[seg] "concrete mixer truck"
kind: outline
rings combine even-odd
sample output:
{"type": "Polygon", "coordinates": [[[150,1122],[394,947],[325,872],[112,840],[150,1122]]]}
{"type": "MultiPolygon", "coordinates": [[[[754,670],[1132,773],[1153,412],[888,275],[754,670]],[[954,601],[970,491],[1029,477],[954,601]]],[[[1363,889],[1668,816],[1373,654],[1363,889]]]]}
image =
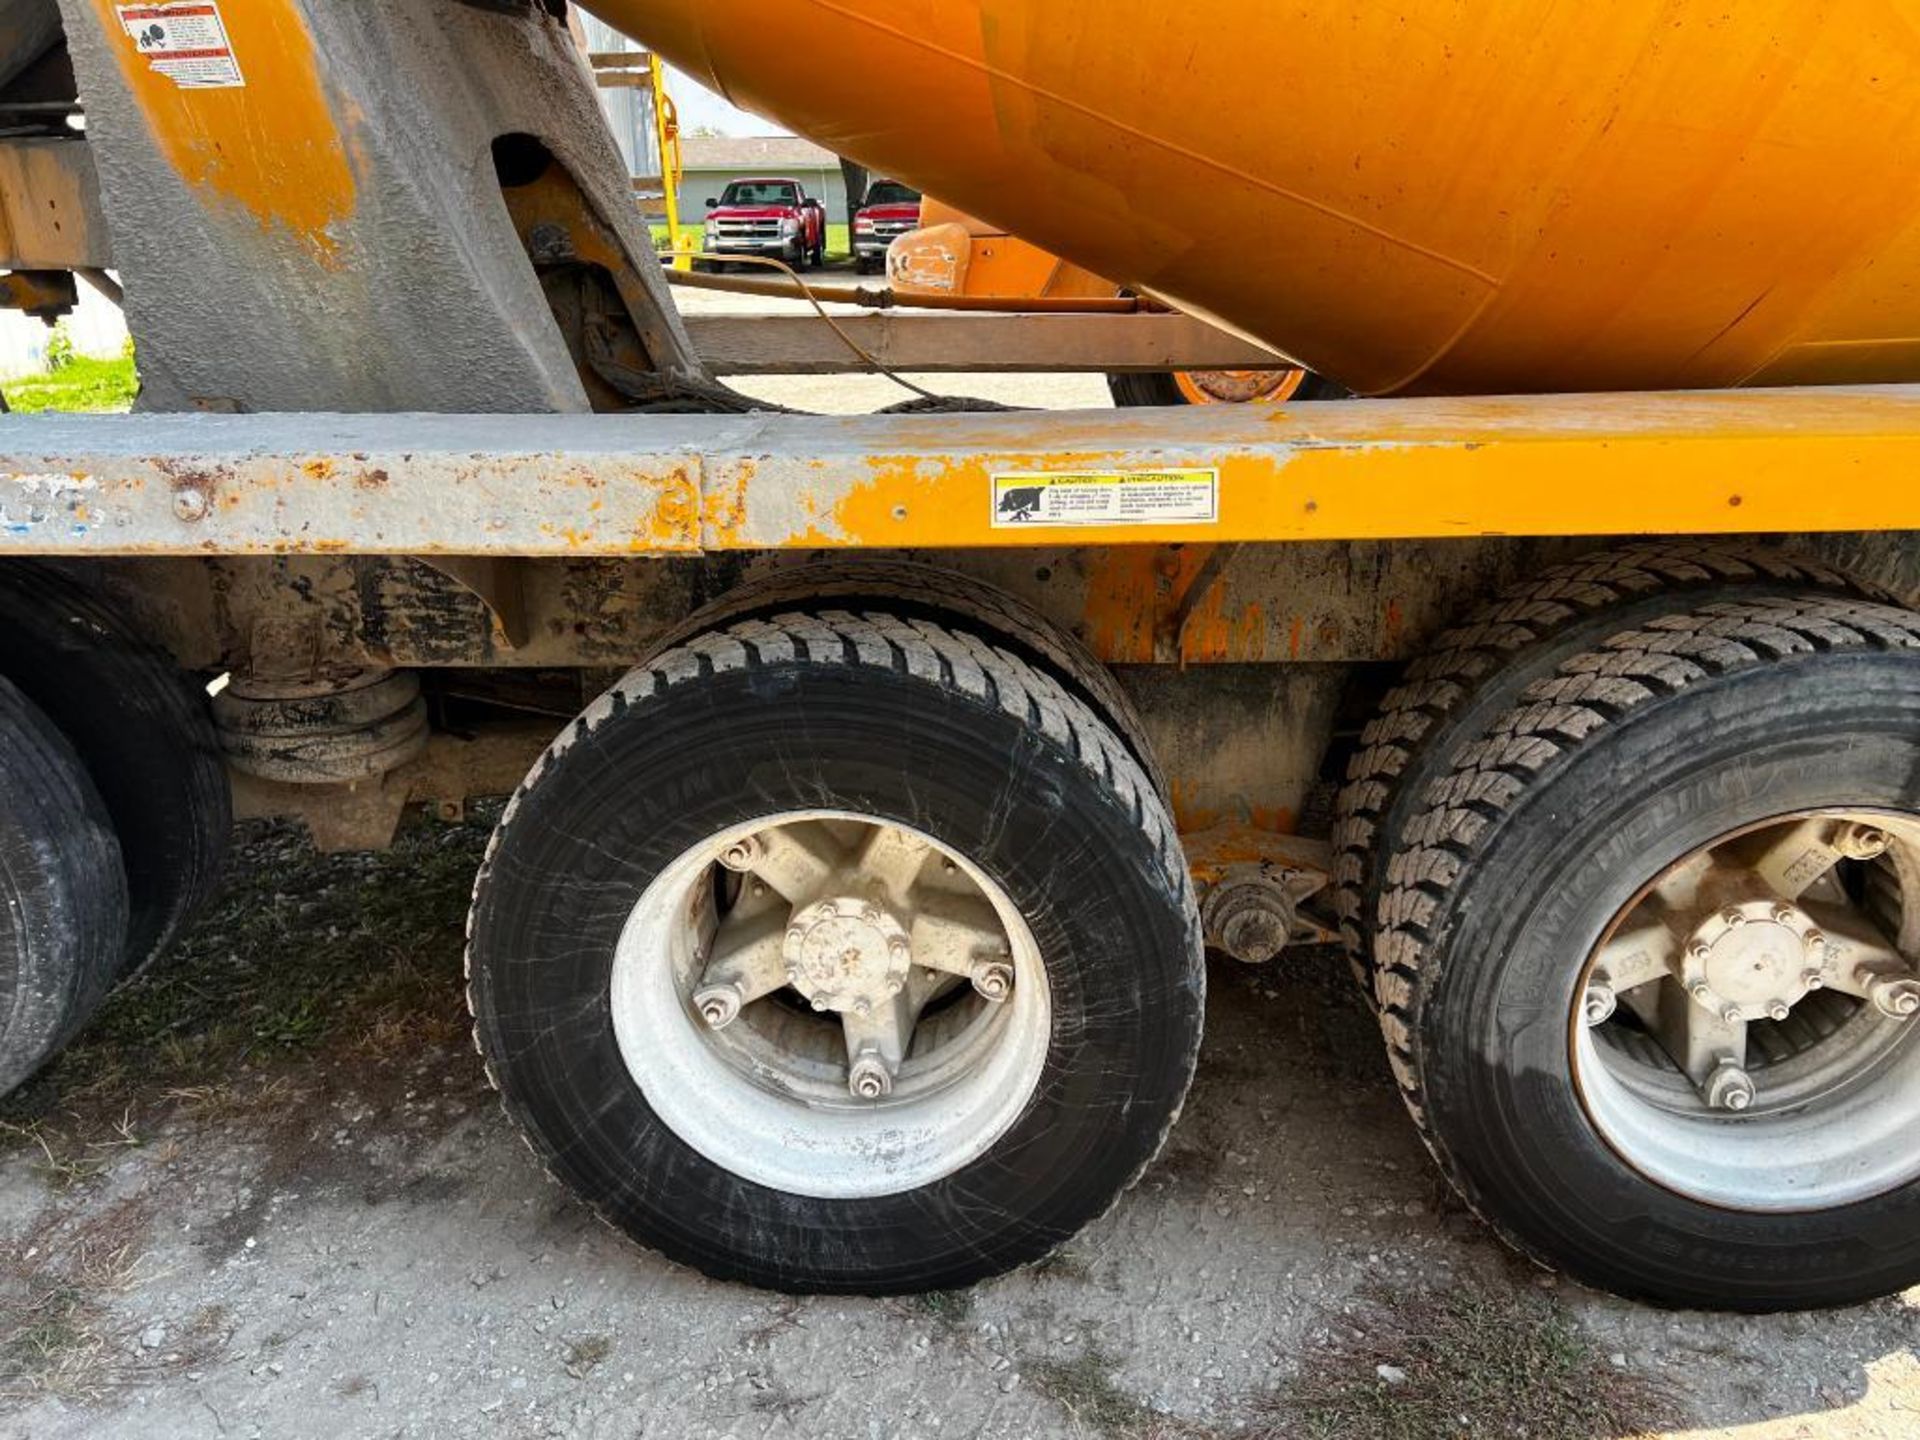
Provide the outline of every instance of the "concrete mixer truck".
{"type": "Polygon", "coordinates": [[[625,1233],[709,1274],[792,1291],[897,1292],[953,1287],[1041,1258],[1124,1196],[1176,1124],[1200,1047],[1207,965],[1344,952],[1383,1033],[1385,1066],[1440,1168],[1485,1222],[1524,1254],[1630,1297],[1750,1311],[1841,1303],[1920,1282],[1920,591],[1920,234],[1911,35],[1885,0],[1717,9],[1439,4],[1184,9],[1131,0],[595,0],[592,9],[746,106],[1124,285],[1282,352],[1370,400],[985,414],[948,402],[853,419],[769,412],[717,379],[666,288],[560,1],[7,0],[0,10],[0,247],[10,301],[56,311],[79,279],[121,294],[144,384],[133,415],[0,420],[0,1088],[21,1084],[180,929],[212,886],[231,813],[301,815],[323,845],[380,846],[409,805],[514,789],[473,896],[468,964],[476,1039],[508,1111],[558,1178],[625,1233]]]}

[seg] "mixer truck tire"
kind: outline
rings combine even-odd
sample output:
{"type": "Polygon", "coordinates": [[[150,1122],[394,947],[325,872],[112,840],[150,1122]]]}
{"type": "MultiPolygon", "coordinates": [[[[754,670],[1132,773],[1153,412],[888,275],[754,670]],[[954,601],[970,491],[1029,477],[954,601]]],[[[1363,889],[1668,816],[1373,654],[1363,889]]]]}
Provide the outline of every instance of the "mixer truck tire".
{"type": "Polygon", "coordinates": [[[79,755],[112,820],[126,869],[130,913],[122,978],[129,978],[162,954],[216,888],[222,872],[232,825],[230,782],[203,688],[166,653],[142,638],[132,620],[101,591],[55,566],[12,560],[0,568],[0,674],[6,675],[54,723],[79,755]]]}
{"type": "Polygon", "coordinates": [[[810,564],[776,570],[730,588],[660,640],[655,649],[669,649],[705,631],[750,618],[770,618],[786,611],[825,604],[859,613],[875,606],[898,617],[955,624],[1049,673],[1117,733],[1163,799],[1170,795],[1169,783],[1152,746],[1139,711],[1113,675],[1077,638],[1016,595],[980,579],[917,562],[861,560],[810,564]]]}
{"type": "Polygon", "coordinates": [[[1199,1044],[1205,981],[1199,920],[1183,854],[1168,811],[1115,732],[1048,671],[957,625],[826,608],[734,623],[649,659],[568,727],[509,805],[478,882],[470,924],[469,994],[479,1046],[508,1110],[555,1174],[606,1219],[639,1241],[713,1276],[796,1292],[900,1293],[961,1286],[1044,1256],[1108,1208],[1153,1159],[1182,1105],[1199,1044]]]}
{"type": "Polygon", "coordinates": [[[1388,863],[1378,989],[1391,1066],[1433,1154],[1465,1199],[1517,1248],[1592,1285],[1660,1304],[1759,1311],[1861,1302],[1920,1283],[1920,927],[1920,614],[1874,602],[1809,593],[1723,600],[1618,625],[1488,719],[1423,801],[1388,863]]]}
{"type": "Polygon", "coordinates": [[[106,808],[73,747],[17,687],[0,678],[0,854],[0,1063],[0,1096],[10,1092],[57,1052],[92,1014],[120,968],[126,940],[127,898],[118,845],[106,808]]]}
{"type": "Polygon", "coordinates": [[[1612,632],[1681,606],[1815,590],[1880,599],[1891,597],[1829,567],[1768,545],[1730,541],[1649,541],[1598,551],[1517,581],[1454,627],[1440,633],[1383,700],[1348,765],[1346,783],[1338,797],[1334,832],[1333,901],[1346,954],[1364,994],[1373,997],[1375,932],[1387,858],[1400,844],[1408,821],[1422,810],[1428,785],[1449,773],[1463,749],[1480,738],[1489,719],[1512,706],[1524,690],[1612,632]]]}
{"type": "Polygon", "coordinates": [[[1107,376],[1115,405],[1122,408],[1238,403],[1272,403],[1353,398],[1351,390],[1306,370],[1268,372],[1118,373],[1107,376]]]}

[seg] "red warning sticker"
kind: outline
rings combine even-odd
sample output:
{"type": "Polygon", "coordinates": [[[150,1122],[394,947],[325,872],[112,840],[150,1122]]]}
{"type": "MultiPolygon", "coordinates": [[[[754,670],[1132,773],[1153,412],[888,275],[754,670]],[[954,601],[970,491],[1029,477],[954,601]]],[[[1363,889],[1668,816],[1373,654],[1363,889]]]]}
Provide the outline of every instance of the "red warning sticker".
{"type": "Polygon", "coordinates": [[[244,86],[245,81],[232,49],[217,0],[166,0],[162,3],[119,5],[116,9],[122,25],[140,53],[148,58],[150,68],[184,88],[223,88],[244,86]]]}

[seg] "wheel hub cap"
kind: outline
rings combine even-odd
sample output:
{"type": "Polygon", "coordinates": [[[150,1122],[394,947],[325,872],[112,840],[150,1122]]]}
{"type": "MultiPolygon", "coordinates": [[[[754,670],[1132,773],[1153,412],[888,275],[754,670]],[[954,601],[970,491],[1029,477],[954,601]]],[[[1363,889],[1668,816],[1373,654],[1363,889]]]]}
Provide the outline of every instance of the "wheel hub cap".
{"type": "Polygon", "coordinates": [[[1686,947],[1682,968],[1682,981],[1695,1001],[1726,1019],[1758,1020],[1784,1018],[1784,1012],[1818,985],[1825,947],[1812,920],[1796,907],[1763,898],[1727,907],[1712,914],[1694,930],[1686,947]]]}
{"type": "Polygon", "coordinates": [[[909,934],[898,918],[882,906],[850,896],[834,896],[808,906],[797,915],[787,931],[783,949],[790,984],[818,1010],[865,1013],[904,989],[913,953],[909,934]]]}

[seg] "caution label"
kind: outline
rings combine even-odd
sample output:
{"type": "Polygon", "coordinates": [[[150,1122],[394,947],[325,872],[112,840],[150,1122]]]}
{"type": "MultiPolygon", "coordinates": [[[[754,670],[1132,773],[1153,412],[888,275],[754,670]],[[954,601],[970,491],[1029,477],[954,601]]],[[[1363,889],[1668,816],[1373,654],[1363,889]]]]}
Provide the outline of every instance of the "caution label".
{"type": "Polygon", "coordinates": [[[150,68],[184,88],[231,88],[245,85],[216,0],[167,0],[163,3],[119,5],[116,9],[122,25],[139,52],[148,58],[150,68]]]}
{"type": "Polygon", "coordinates": [[[992,522],[993,528],[1028,528],[1090,526],[1146,526],[1176,524],[1212,524],[1218,522],[1218,470],[1209,468],[1116,472],[1018,472],[993,475],[992,522]]]}

